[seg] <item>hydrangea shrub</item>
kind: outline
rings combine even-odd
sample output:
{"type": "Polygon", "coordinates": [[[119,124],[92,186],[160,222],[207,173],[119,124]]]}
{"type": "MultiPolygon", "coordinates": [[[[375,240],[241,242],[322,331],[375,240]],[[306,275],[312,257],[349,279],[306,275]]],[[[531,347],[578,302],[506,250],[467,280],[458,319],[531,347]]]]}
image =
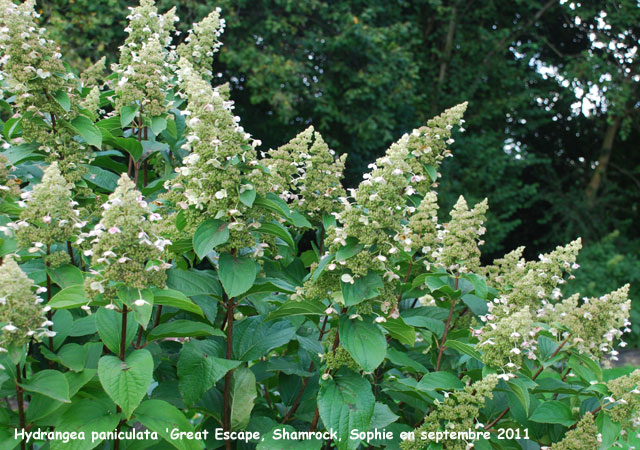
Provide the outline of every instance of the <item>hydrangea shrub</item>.
{"type": "Polygon", "coordinates": [[[604,370],[629,328],[629,285],[597,298],[563,297],[560,287],[572,279],[582,241],[578,239],[532,261],[523,260],[521,247],[486,266],[480,260],[487,200],[470,206],[462,196],[449,213],[439,211],[437,202],[438,170],[461,128],[466,104],[457,105],[400,138],[374,163],[357,188],[345,189],[340,185],[346,156],[338,157],[311,126],[277,149],[266,149],[242,127],[227,86],[213,86],[213,60],[225,24],[218,9],[197,24],[176,47],[175,10],[160,14],[151,0],[132,8],[119,61],[108,69],[103,59],[79,75],[69,69],[55,44],[39,26],[33,0],[21,4],[0,0],[0,101],[2,125],[0,164],[0,387],[0,435],[3,448],[39,448],[318,449],[323,448],[591,450],[635,447],[640,419],[640,370],[616,377],[604,370]],[[171,430],[187,433],[181,440],[171,430]],[[286,431],[291,440],[277,440],[286,431]]]}

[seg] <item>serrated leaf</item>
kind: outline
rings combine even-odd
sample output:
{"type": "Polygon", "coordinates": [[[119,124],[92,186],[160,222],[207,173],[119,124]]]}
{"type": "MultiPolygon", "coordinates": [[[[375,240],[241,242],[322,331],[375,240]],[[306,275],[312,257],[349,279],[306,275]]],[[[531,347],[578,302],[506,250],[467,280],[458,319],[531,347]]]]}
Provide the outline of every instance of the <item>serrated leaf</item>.
{"type": "Polygon", "coordinates": [[[272,235],[277,237],[283,240],[292,250],[296,251],[296,246],[294,241],[289,232],[286,228],[279,224],[273,223],[265,223],[257,230],[261,233],[272,235]]]}
{"type": "Polygon", "coordinates": [[[184,311],[190,312],[198,315],[204,317],[201,307],[194,303],[194,302],[181,292],[171,289],[163,289],[165,290],[153,289],[154,297],[154,304],[168,306],[180,309],[184,311]]]}
{"type": "Polygon", "coordinates": [[[202,223],[197,229],[193,236],[193,249],[201,260],[217,246],[226,243],[229,238],[229,231],[227,223],[216,219],[211,219],[202,223]]]}
{"type": "Polygon", "coordinates": [[[84,116],[80,115],[71,121],[71,126],[79,135],[83,137],[85,141],[89,144],[97,147],[101,147],[102,143],[102,134],[99,128],[94,124],[92,120],[84,116]]]}
{"type": "Polygon", "coordinates": [[[125,106],[121,108],[120,115],[120,123],[122,128],[126,127],[133,121],[137,114],[138,110],[138,106],[129,105],[131,106],[125,106]]]}
{"type": "Polygon", "coordinates": [[[442,371],[437,372],[432,372],[425,374],[419,382],[417,386],[422,389],[431,391],[432,390],[444,390],[446,391],[464,389],[464,384],[458,377],[451,373],[442,371]]]}
{"type": "Polygon", "coordinates": [[[381,326],[386,329],[389,334],[403,344],[407,345],[412,347],[415,343],[415,329],[411,326],[407,324],[402,318],[399,317],[395,319],[393,318],[387,318],[385,322],[381,323],[381,326]]]}
{"type": "Polygon", "coordinates": [[[105,391],[114,402],[120,406],[126,418],[129,419],[146,394],[153,379],[153,357],[146,348],[132,351],[122,362],[118,357],[110,355],[103,356],[100,360],[98,366],[98,377],[105,391]]]}
{"type": "Polygon", "coordinates": [[[344,316],[339,319],[339,328],[340,342],[358,364],[367,372],[372,372],[381,364],[385,357],[386,353],[387,343],[381,330],[373,323],[367,320],[352,320],[344,316]]]}
{"type": "Polygon", "coordinates": [[[51,450],[88,450],[94,448],[100,444],[104,439],[99,439],[92,440],[92,433],[106,433],[114,430],[120,421],[121,415],[115,411],[115,407],[110,400],[105,397],[103,398],[86,398],[76,401],[64,412],[56,426],[55,431],[60,432],[79,433],[84,431],[86,438],[73,440],[73,439],[66,443],[62,440],[51,440],[51,450]]]}
{"type": "Polygon", "coordinates": [[[34,374],[20,385],[24,390],[40,394],[64,403],[70,403],[68,382],[64,375],[60,372],[55,370],[42,370],[34,374]]]}
{"type": "Polygon", "coordinates": [[[254,261],[245,257],[235,257],[227,253],[220,254],[218,270],[220,280],[224,289],[229,297],[233,298],[247,291],[253,284],[258,272],[254,261]]]}
{"type": "MultiPolygon", "coordinates": [[[[119,354],[122,331],[122,315],[116,311],[103,308],[99,308],[96,314],[96,327],[101,340],[113,354],[119,354]]],[[[137,324],[132,320],[127,320],[127,324],[125,336],[126,341],[124,346],[128,346],[134,338],[137,330],[137,324]]]]}
{"type": "Polygon", "coordinates": [[[255,399],[257,398],[256,385],[256,378],[252,371],[245,367],[234,370],[231,380],[231,403],[230,422],[231,430],[240,430],[245,429],[249,422],[254,405],[255,399]]]}
{"type": "Polygon", "coordinates": [[[177,365],[177,372],[179,380],[179,390],[186,405],[192,405],[199,401],[208,390],[229,371],[237,367],[241,362],[219,358],[215,356],[215,350],[209,348],[207,341],[189,341],[181,349],[177,365]]]}
{"type": "Polygon", "coordinates": [[[530,418],[531,421],[541,423],[549,423],[560,424],[566,426],[572,425],[575,421],[570,407],[562,402],[554,400],[547,400],[539,405],[532,414],[530,418]]]}
{"type": "Polygon", "coordinates": [[[384,284],[380,275],[374,272],[369,272],[368,274],[362,277],[354,277],[353,283],[345,282],[341,280],[340,283],[345,305],[348,306],[354,306],[366,300],[379,296],[379,290],[383,288],[384,284]]]}
{"type": "Polygon", "coordinates": [[[268,315],[267,320],[271,320],[300,315],[324,315],[327,308],[323,303],[317,300],[313,300],[308,298],[305,298],[300,301],[289,300],[284,303],[279,308],[268,315]]]}
{"type": "Polygon", "coordinates": [[[220,336],[224,336],[224,332],[205,323],[182,319],[180,319],[158,325],[151,330],[147,336],[147,340],[151,341],[163,338],[172,337],[197,337],[220,336]]]}
{"type": "Polygon", "coordinates": [[[167,120],[163,117],[152,117],[151,120],[151,131],[156,135],[158,135],[167,128],[167,120]]]}
{"type": "Polygon", "coordinates": [[[171,431],[175,429],[179,431],[188,433],[194,431],[193,427],[183,413],[174,406],[169,403],[162,400],[152,399],[143,402],[135,412],[135,419],[150,430],[155,432],[172,446],[180,450],[200,450],[205,447],[202,442],[196,439],[176,439],[171,437],[171,431]]]}
{"type": "Polygon", "coordinates": [[[67,309],[79,307],[88,303],[89,299],[85,293],[83,285],[75,285],[63,289],[53,296],[48,303],[49,306],[54,309],[67,309]]]}
{"type": "Polygon", "coordinates": [[[364,430],[369,430],[375,407],[375,399],[371,390],[371,386],[366,378],[348,371],[341,371],[331,379],[325,381],[321,384],[318,396],[318,411],[326,428],[336,430],[339,439],[336,445],[339,450],[355,450],[359,445],[359,441],[349,439],[349,434],[353,429],[364,430]]]}
{"type": "Polygon", "coordinates": [[[70,110],[71,105],[70,100],[67,94],[67,93],[62,90],[59,90],[54,93],[54,97],[59,105],[67,112],[70,110]]]}

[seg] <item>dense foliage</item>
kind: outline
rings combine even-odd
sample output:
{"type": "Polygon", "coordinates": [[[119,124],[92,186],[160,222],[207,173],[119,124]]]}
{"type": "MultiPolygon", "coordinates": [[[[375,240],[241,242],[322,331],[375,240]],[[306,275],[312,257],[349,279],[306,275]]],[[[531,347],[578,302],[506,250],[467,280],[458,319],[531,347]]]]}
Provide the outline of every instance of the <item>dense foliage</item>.
{"type": "Polygon", "coordinates": [[[200,448],[315,449],[398,448],[594,450],[638,445],[640,370],[616,377],[601,368],[630,330],[629,284],[592,297],[564,296],[562,290],[579,267],[580,238],[527,261],[522,246],[487,265],[482,259],[488,201],[470,205],[460,196],[448,215],[439,212],[437,191],[442,163],[461,134],[467,103],[460,103],[400,137],[374,162],[355,189],[341,185],[345,162],[312,126],[283,145],[264,146],[239,122],[228,84],[214,86],[213,61],[225,23],[216,9],[184,34],[181,44],[174,45],[176,10],[159,13],[153,0],[145,0],[129,11],[125,42],[110,70],[102,59],[77,76],[63,62],[63,53],[39,26],[33,0],[20,5],[0,0],[2,147],[0,161],[0,391],[5,400],[0,411],[0,435],[5,448],[200,448]],[[455,438],[451,433],[481,433],[489,439],[455,438]],[[300,439],[302,432],[326,433],[324,440],[300,439]],[[284,432],[295,433],[292,441],[277,440],[284,432]],[[178,439],[172,428],[190,434],[178,439]]]}

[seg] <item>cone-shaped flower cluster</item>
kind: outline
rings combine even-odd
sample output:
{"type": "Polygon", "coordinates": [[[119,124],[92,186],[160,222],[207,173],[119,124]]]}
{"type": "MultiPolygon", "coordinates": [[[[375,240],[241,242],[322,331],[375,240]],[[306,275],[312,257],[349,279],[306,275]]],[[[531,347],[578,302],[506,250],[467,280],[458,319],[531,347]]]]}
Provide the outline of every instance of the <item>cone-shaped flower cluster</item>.
{"type": "Polygon", "coordinates": [[[178,56],[190,62],[192,67],[201,74],[204,79],[211,79],[212,73],[213,55],[218,51],[222,44],[219,39],[224,30],[225,24],[225,20],[220,17],[221,8],[217,8],[200,22],[194,25],[193,30],[190,30],[188,35],[183,43],[178,46],[177,51],[178,56]]]}
{"type": "Polygon", "coordinates": [[[192,152],[183,161],[183,166],[175,169],[180,175],[164,185],[170,192],[168,197],[182,210],[186,221],[185,230],[192,231],[204,220],[211,218],[221,219],[229,223],[230,238],[225,247],[234,248],[252,247],[256,242],[249,232],[260,224],[256,221],[260,216],[258,208],[250,208],[247,193],[264,192],[268,187],[254,182],[261,171],[258,167],[254,147],[260,145],[239,124],[239,117],[233,115],[233,102],[229,101],[227,87],[212,88],[191,65],[186,59],[180,59],[179,64],[180,87],[188,99],[188,109],[183,112],[187,117],[187,143],[182,147],[192,152]]]}
{"type": "Polygon", "coordinates": [[[587,412],[578,423],[574,429],[569,430],[561,441],[552,445],[551,450],[599,450],[601,443],[598,439],[599,433],[593,414],[587,412]]]}
{"type": "Polygon", "coordinates": [[[166,269],[171,266],[162,260],[163,251],[172,243],[157,234],[157,221],[162,220],[159,214],[150,211],[150,207],[125,173],[118,182],[117,188],[109,197],[108,201],[102,205],[103,209],[102,218],[92,231],[81,237],[81,239],[90,239],[92,246],[91,250],[84,253],[92,256],[93,274],[85,283],[85,289],[92,298],[101,293],[108,298],[113,297],[117,284],[139,289],[148,288],[152,286],[164,287],[166,276],[166,269]]]}
{"type": "MultiPolygon", "coordinates": [[[[467,386],[462,390],[446,393],[444,402],[437,402],[434,410],[426,416],[423,424],[415,430],[416,439],[412,441],[403,441],[400,447],[404,450],[423,450],[429,441],[420,439],[421,432],[435,432],[446,428],[450,432],[463,432],[474,429],[481,410],[487,399],[492,399],[494,390],[498,382],[497,376],[492,374],[467,386]]],[[[468,442],[461,439],[447,439],[442,441],[445,448],[453,450],[469,450],[468,442]]]]}
{"type": "Polygon", "coordinates": [[[295,209],[306,212],[314,221],[318,222],[322,220],[323,215],[327,215],[341,209],[339,198],[346,194],[341,184],[343,174],[346,155],[336,159],[334,151],[330,149],[321,136],[313,127],[309,127],[294,138],[288,143],[275,150],[270,150],[261,162],[270,172],[268,180],[271,186],[271,190],[286,201],[292,203],[295,209]]]}
{"type": "MultiPolygon", "coordinates": [[[[41,304],[43,300],[34,292],[35,285],[20,268],[11,256],[5,258],[0,268],[0,352],[5,351],[10,347],[18,347],[27,343],[33,338],[39,339],[44,336],[52,336],[56,333],[46,328],[53,324],[47,320],[46,313],[50,308],[41,304]]],[[[41,288],[36,292],[41,292],[41,288]]]]}
{"type": "Polygon", "coordinates": [[[0,200],[9,195],[13,195],[16,196],[20,194],[19,186],[15,180],[11,177],[10,172],[11,167],[7,159],[4,155],[0,154],[0,200]]]}
{"type": "MultiPolygon", "coordinates": [[[[78,204],[72,198],[72,187],[61,174],[57,163],[53,162],[46,168],[41,182],[34,187],[32,191],[26,191],[21,194],[22,199],[20,203],[24,208],[21,213],[19,221],[10,225],[15,231],[17,238],[21,244],[30,248],[30,252],[34,253],[43,252],[51,245],[65,243],[73,238],[84,224],[79,217],[80,212],[74,207],[78,204]]],[[[67,254],[63,250],[62,254],[67,254]]]]}
{"type": "Polygon", "coordinates": [[[640,425],[640,369],[639,369],[626,376],[621,377],[611,380],[606,384],[612,396],[604,399],[615,403],[608,411],[612,420],[621,424],[623,429],[637,429],[640,425]]]}
{"type": "Polygon", "coordinates": [[[153,0],[142,0],[140,6],[132,9],[132,13],[128,16],[129,20],[129,25],[126,29],[129,35],[121,49],[119,65],[116,72],[120,75],[116,89],[117,99],[116,109],[120,109],[125,106],[138,105],[144,113],[150,116],[160,116],[166,112],[165,92],[173,70],[173,66],[170,61],[172,57],[167,49],[171,42],[171,33],[174,29],[174,22],[178,20],[175,14],[175,7],[163,15],[158,14],[153,0]]]}

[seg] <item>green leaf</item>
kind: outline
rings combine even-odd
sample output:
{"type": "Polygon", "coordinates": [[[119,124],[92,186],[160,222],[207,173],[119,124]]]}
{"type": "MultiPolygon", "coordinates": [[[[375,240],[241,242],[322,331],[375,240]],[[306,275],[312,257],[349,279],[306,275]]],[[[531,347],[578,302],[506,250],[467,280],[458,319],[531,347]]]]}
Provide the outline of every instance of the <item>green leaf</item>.
{"type": "Polygon", "coordinates": [[[476,274],[470,273],[465,276],[472,283],[474,287],[474,291],[476,296],[482,299],[486,299],[488,294],[488,290],[486,282],[484,278],[476,274]]]}
{"type": "Polygon", "coordinates": [[[220,284],[216,275],[213,271],[192,269],[188,270],[176,269],[167,270],[167,286],[172,289],[181,292],[186,296],[205,295],[213,295],[219,297],[223,296],[220,284]]]}
{"type": "Polygon", "coordinates": [[[26,380],[20,385],[24,390],[40,394],[64,403],[70,403],[68,382],[64,375],[61,372],[53,370],[43,370],[33,374],[30,378],[26,380]]]}
{"type": "Polygon", "coordinates": [[[231,384],[231,405],[230,420],[231,430],[243,430],[248,424],[251,416],[251,412],[254,406],[254,402],[257,397],[256,386],[256,378],[252,371],[245,367],[237,369],[233,372],[231,384]]]}
{"type": "Polygon", "coordinates": [[[437,172],[436,168],[430,165],[424,166],[427,173],[433,182],[435,182],[437,179],[437,172]]]}
{"type": "Polygon", "coordinates": [[[373,372],[382,362],[386,356],[387,343],[383,333],[377,325],[366,320],[350,320],[348,317],[342,316],[339,322],[339,333],[341,343],[357,363],[367,372],[373,372]]]}
{"type": "Polygon", "coordinates": [[[252,207],[254,202],[256,198],[256,191],[254,187],[252,185],[252,189],[245,190],[238,195],[239,198],[242,203],[249,207],[252,207]]]}
{"type": "Polygon", "coordinates": [[[137,114],[138,110],[138,106],[131,105],[129,106],[125,106],[121,108],[120,115],[120,123],[122,128],[126,127],[133,121],[137,114]]]}
{"type": "Polygon", "coordinates": [[[62,90],[59,90],[54,93],[54,97],[59,105],[67,112],[70,110],[71,105],[70,100],[67,94],[67,93],[62,90]]]}
{"type": "Polygon", "coordinates": [[[65,432],[74,433],[84,432],[86,437],[84,440],[70,440],[67,444],[60,440],[51,440],[51,450],[87,450],[97,447],[104,439],[99,438],[92,442],[92,432],[100,433],[113,431],[117,426],[120,421],[121,415],[115,411],[115,407],[107,397],[101,398],[96,398],[92,397],[82,399],[73,403],[64,413],[57,424],[55,430],[58,432],[65,432]]]}
{"type": "Polygon", "coordinates": [[[413,346],[415,343],[415,329],[411,326],[405,323],[405,322],[401,317],[395,319],[393,318],[387,318],[385,322],[381,323],[381,326],[386,329],[391,336],[396,339],[403,344],[410,346],[413,346]]]}
{"type": "Polygon", "coordinates": [[[158,135],[167,128],[167,121],[164,117],[160,117],[159,116],[155,117],[151,117],[151,131],[156,135],[158,135]]]}
{"type": "Polygon", "coordinates": [[[79,307],[88,303],[89,299],[85,293],[83,285],[76,285],[74,286],[66,287],[53,296],[48,303],[49,306],[54,309],[67,309],[79,307]]]}
{"type": "Polygon", "coordinates": [[[340,281],[344,301],[346,306],[352,306],[360,303],[366,300],[379,296],[379,289],[383,288],[383,282],[381,276],[374,272],[370,272],[363,277],[354,277],[354,282],[351,283],[340,281]]]}
{"type": "Polygon", "coordinates": [[[476,316],[482,316],[488,313],[488,305],[487,301],[480,298],[475,295],[471,294],[466,294],[462,296],[462,300],[476,316]]]}
{"type": "Polygon", "coordinates": [[[101,358],[98,365],[98,377],[105,391],[114,402],[120,406],[127,419],[131,417],[134,411],[146,394],[153,379],[153,370],[154,366],[152,354],[146,349],[132,351],[123,362],[115,356],[107,355],[101,358]]]}
{"type": "Polygon", "coordinates": [[[297,440],[289,439],[285,440],[281,438],[279,439],[275,439],[275,433],[277,429],[282,437],[282,429],[288,433],[292,433],[296,432],[296,429],[289,425],[279,426],[266,433],[258,444],[255,450],[320,450],[323,444],[321,440],[312,439],[297,440]]]}
{"type": "Polygon", "coordinates": [[[154,295],[151,289],[138,289],[126,287],[122,287],[117,290],[118,298],[129,307],[133,314],[134,320],[146,330],[148,324],[150,320],[153,308],[154,300],[154,295]],[[144,300],[146,303],[140,306],[139,306],[134,303],[140,299],[144,300]]]}
{"type": "Polygon", "coordinates": [[[405,352],[396,350],[390,346],[387,350],[387,354],[386,357],[395,365],[401,367],[405,367],[410,368],[414,371],[419,374],[423,374],[427,372],[426,367],[416,361],[405,352]]]}
{"type": "Polygon", "coordinates": [[[205,323],[181,319],[157,325],[147,336],[147,341],[151,341],[163,338],[172,337],[197,337],[220,336],[224,336],[223,332],[205,323]]]}
{"type": "Polygon", "coordinates": [[[258,231],[262,233],[272,235],[277,237],[283,240],[292,250],[296,251],[296,246],[294,241],[288,230],[279,223],[266,223],[262,224],[258,231]]]}
{"type": "Polygon", "coordinates": [[[201,450],[205,446],[199,439],[171,439],[171,430],[176,429],[183,432],[193,432],[194,430],[191,424],[181,411],[169,403],[162,400],[153,399],[144,401],[135,412],[135,419],[151,431],[154,431],[171,445],[180,450],[201,450]]]}
{"type": "Polygon", "coordinates": [[[258,359],[265,355],[271,350],[286,344],[295,337],[296,328],[292,323],[287,320],[275,321],[265,321],[262,316],[252,316],[238,322],[234,327],[233,352],[234,359],[245,361],[249,361],[258,359]]]}
{"type": "MultiPolygon", "coordinates": [[[[122,315],[116,311],[103,308],[99,308],[96,314],[96,327],[100,338],[110,351],[115,354],[119,354],[122,329],[122,315]]],[[[129,345],[134,338],[137,330],[137,324],[132,320],[127,320],[127,326],[125,336],[126,340],[125,347],[129,345]]]]}
{"type": "Polygon", "coordinates": [[[236,368],[241,362],[219,358],[214,356],[216,353],[215,348],[210,348],[209,342],[205,341],[191,341],[184,344],[180,352],[177,367],[177,372],[179,380],[179,390],[186,405],[192,405],[199,401],[208,390],[230,370],[236,368]]]}
{"type": "Polygon", "coordinates": [[[375,402],[374,412],[372,416],[369,430],[372,431],[375,429],[381,430],[397,420],[399,416],[393,413],[389,407],[385,403],[375,402]]]}
{"type": "Polygon", "coordinates": [[[54,353],[45,347],[41,347],[41,351],[47,359],[58,362],[68,368],[75,372],[79,372],[83,370],[85,366],[85,362],[87,354],[87,348],[76,343],[69,343],[60,348],[57,353],[54,353]]]}
{"type": "Polygon", "coordinates": [[[85,141],[89,144],[97,147],[101,147],[102,143],[102,134],[99,128],[94,124],[92,120],[84,116],[80,115],[71,121],[71,126],[79,135],[83,137],[85,141]]]}
{"type": "Polygon", "coordinates": [[[168,306],[180,309],[184,311],[190,312],[198,315],[204,317],[203,311],[198,305],[194,303],[185,295],[181,292],[171,289],[167,289],[161,290],[157,289],[153,289],[154,297],[154,304],[168,306]]]}
{"type": "Polygon", "coordinates": [[[258,272],[254,261],[245,257],[235,257],[227,253],[220,254],[218,273],[223,287],[229,297],[233,298],[247,291],[253,284],[258,272]]]}
{"type": "Polygon", "coordinates": [[[448,340],[445,344],[446,347],[454,349],[461,353],[472,357],[480,361],[482,360],[481,354],[477,351],[469,344],[454,340],[448,340]]]}
{"type": "Polygon", "coordinates": [[[229,231],[227,223],[216,219],[211,219],[204,222],[198,227],[193,236],[193,249],[201,260],[217,246],[226,243],[229,238],[229,231]]]}
{"type": "Polygon", "coordinates": [[[427,390],[444,390],[446,391],[462,389],[464,388],[464,383],[458,379],[458,377],[451,373],[440,371],[438,372],[431,372],[424,375],[417,385],[420,389],[427,390]]]}
{"type": "Polygon", "coordinates": [[[300,315],[324,315],[327,308],[321,301],[305,298],[300,301],[289,300],[282,304],[279,308],[268,315],[267,320],[271,320],[300,315]]]}
{"type": "Polygon", "coordinates": [[[531,421],[541,423],[549,423],[560,424],[566,426],[572,425],[575,421],[570,407],[564,403],[554,400],[547,400],[539,405],[532,414],[530,418],[531,421]]]}
{"type": "Polygon", "coordinates": [[[130,137],[114,137],[110,142],[116,147],[120,149],[125,151],[131,155],[135,161],[139,160],[143,153],[143,148],[140,142],[136,138],[130,137]]]}
{"type": "Polygon", "coordinates": [[[516,378],[506,383],[520,402],[525,412],[528,413],[531,403],[529,394],[528,389],[521,380],[516,378]]]}
{"type": "Polygon", "coordinates": [[[112,172],[96,166],[90,165],[85,167],[89,170],[87,174],[83,175],[83,179],[92,184],[100,188],[110,192],[116,189],[119,176],[112,172]]]}
{"type": "Polygon", "coordinates": [[[327,429],[331,428],[337,432],[339,440],[336,444],[339,450],[353,450],[359,447],[359,441],[349,439],[349,433],[354,429],[363,430],[369,430],[375,407],[375,400],[369,383],[366,378],[348,371],[341,371],[332,379],[322,382],[318,395],[318,410],[324,424],[327,429]]]}
{"type": "Polygon", "coordinates": [[[47,268],[47,272],[52,280],[59,286],[62,288],[68,288],[72,286],[81,286],[84,282],[84,278],[82,272],[77,267],[70,264],[64,264],[55,268],[47,268]]]}
{"type": "Polygon", "coordinates": [[[330,254],[323,257],[318,264],[318,265],[313,272],[311,279],[314,282],[318,281],[317,280],[323,272],[326,266],[335,258],[335,254],[330,254]]]}
{"type": "Polygon", "coordinates": [[[349,237],[346,242],[346,245],[340,248],[336,253],[335,259],[339,262],[347,259],[355,255],[364,249],[364,245],[360,244],[357,238],[349,237]]]}

